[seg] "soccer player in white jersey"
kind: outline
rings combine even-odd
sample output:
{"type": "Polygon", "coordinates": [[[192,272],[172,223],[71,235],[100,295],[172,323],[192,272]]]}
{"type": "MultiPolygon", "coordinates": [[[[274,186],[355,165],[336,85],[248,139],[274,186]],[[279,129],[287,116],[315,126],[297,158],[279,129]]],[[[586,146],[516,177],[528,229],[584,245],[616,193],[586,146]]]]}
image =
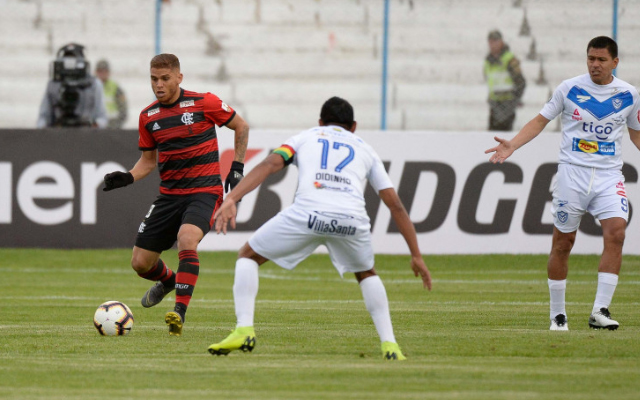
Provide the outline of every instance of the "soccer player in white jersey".
{"type": "Polygon", "coordinates": [[[561,114],[563,135],[560,150],[557,180],[553,193],[552,211],[554,216],[554,228],[551,251],[548,262],[548,283],[550,295],[550,330],[567,331],[568,325],[565,304],[566,280],[568,272],[568,260],[582,216],[588,212],[598,219],[602,227],[604,246],[598,269],[598,282],[596,295],[589,321],[590,328],[616,330],[620,324],[611,317],[609,308],[618,280],[629,210],[622,171],[621,144],[625,124],[635,146],[640,150],[640,127],[639,94],[633,86],[615,77],[612,73],[619,63],[617,43],[609,37],[601,36],[591,40],[587,47],[587,61],[588,73],[562,82],[538,115],[525,125],[512,140],[494,137],[499,144],[484,153],[493,153],[489,160],[494,163],[502,163],[516,150],[537,136],[553,118],[561,114]]]}
{"type": "Polygon", "coordinates": [[[351,105],[343,99],[333,96],[322,107],[318,126],[290,138],[250,172],[227,196],[214,217],[216,231],[226,233],[228,224],[235,228],[236,204],[243,196],[253,190],[271,174],[276,173],[292,163],[298,166],[298,186],[293,204],[265,223],[238,252],[233,290],[237,321],[236,328],[226,339],[209,347],[209,353],[216,355],[226,355],[233,350],[251,351],[255,345],[254,318],[255,301],[258,290],[258,267],[269,260],[286,269],[292,269],[311,254],[320,245],[326,245],[333,264],[340,274],[352,271],[359,283],[366,307],[371,316],[382,343],[383,358],[390,360],[405,360],[394,336],[385,287],[374,269],[374,256],[371,242],[370,221],[365,210],[364,190],[367,179],[390,211],[393,218],[409,247],[413,274],[422,278],[423,286],[431,290],[430,273],[422,258],[414,227],[389,178],[379,157],[373,149],[354,133],[356,126],[351,105]]]}

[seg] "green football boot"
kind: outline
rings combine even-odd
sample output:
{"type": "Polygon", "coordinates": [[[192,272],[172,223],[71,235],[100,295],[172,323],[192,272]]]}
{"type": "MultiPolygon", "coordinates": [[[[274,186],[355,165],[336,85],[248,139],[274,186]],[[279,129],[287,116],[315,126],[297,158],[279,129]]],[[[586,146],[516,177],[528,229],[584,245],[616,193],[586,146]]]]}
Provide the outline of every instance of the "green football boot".
{"type": "Polygon", "coordinates": [[[251,352],[255,346],[256,342],[255,333],[253,327],[238,327],[226,338],[222,341],[209,346],[208,351],[213,355],[227,355],[234,350],[241,350],[244,352],[251,352]]]}
{"type": "Polygon", "coordinates": [[[388,342],[383,342],[381,347],[384,360],[406,360],[406,357],[402,353],[398,344],[396,343],[390,342],[386,341],[388,342]]]}
{"type": "Polygon", "coordinates": [[[178,312],[174,311],[171,311],[166,313],[165,317],[165,321],[169,328],[169,336],[181,336],[184,322],[182,318],[178,312]]]}

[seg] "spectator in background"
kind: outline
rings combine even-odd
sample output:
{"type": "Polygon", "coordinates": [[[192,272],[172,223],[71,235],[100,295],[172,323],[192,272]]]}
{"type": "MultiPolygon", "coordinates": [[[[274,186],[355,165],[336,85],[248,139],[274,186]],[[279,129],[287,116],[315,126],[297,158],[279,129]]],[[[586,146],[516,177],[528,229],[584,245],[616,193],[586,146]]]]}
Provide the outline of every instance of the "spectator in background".
{"type": "Polygon", "coordinates": [[[488,42],[490,51],[485,60],[484,67],[484,76],[489,88],[489,96],[488,100],[490,105],[489,130],[498,131],[511,131],[515,120],[516,108],[520,105],[526,82],[521,70],[519,61],[510,50],[508,45],[504,43],[501,32],[493,29],[488,36],[488,42]]]}
{"type": "Polygon", "coordinates": [[[102,82],[89,74],[89,64],[84,55],[84,46],[74,43],[69,43],[58,50],[52,69],[52,77],[47,85],[46,92],[41,104],[37,124],[37,128],[56,127],[92,127],[105,128],[107,124],[107,114],[104,100],[102,82]]]}
{"type": "Polygon", "coordinates": [[[127,117],[127,102],[126,97],[122,89],[114,80],[110,79],[110,69],[109,64],[105,59],[98,61],[96,68],[96,76],[99,78],[103,85],[103,91],[105,100],[108,119],[108,128],[115,129],[121,129],[127,117]]]}

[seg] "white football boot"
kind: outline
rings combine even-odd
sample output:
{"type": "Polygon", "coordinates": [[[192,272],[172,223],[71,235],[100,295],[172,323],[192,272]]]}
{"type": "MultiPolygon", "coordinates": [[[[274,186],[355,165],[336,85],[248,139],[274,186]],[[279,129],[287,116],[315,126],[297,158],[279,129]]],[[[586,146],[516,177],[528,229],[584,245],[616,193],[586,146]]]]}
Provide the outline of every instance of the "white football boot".
{"type": "Polygon", "coordinates": [[[600,311],[593,313],[589,318],[589,326],[594,329],[602,329],[615,330],[619,327],[619,323],[611,318],[608,308],[600,308],[600,311]]]}
{"type": "Polygon", "coordinates": [[[569,331],[567,317],[563,314],[557,314],[552,320],[551,318],[550,326],[550,330],[553,331],[569,331]]]}

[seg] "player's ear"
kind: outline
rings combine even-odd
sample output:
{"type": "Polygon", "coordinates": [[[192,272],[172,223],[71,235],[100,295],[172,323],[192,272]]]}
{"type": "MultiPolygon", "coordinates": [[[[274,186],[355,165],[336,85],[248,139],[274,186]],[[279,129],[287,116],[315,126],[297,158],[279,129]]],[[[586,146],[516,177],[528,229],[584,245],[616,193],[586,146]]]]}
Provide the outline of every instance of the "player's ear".
{"type": "Polygon", "coordinates": [[[357,123],[358,122],[354,121],[351,126],[349,130],[350,132],[354,133],[356,129],[357,125],[357,123]]]}

